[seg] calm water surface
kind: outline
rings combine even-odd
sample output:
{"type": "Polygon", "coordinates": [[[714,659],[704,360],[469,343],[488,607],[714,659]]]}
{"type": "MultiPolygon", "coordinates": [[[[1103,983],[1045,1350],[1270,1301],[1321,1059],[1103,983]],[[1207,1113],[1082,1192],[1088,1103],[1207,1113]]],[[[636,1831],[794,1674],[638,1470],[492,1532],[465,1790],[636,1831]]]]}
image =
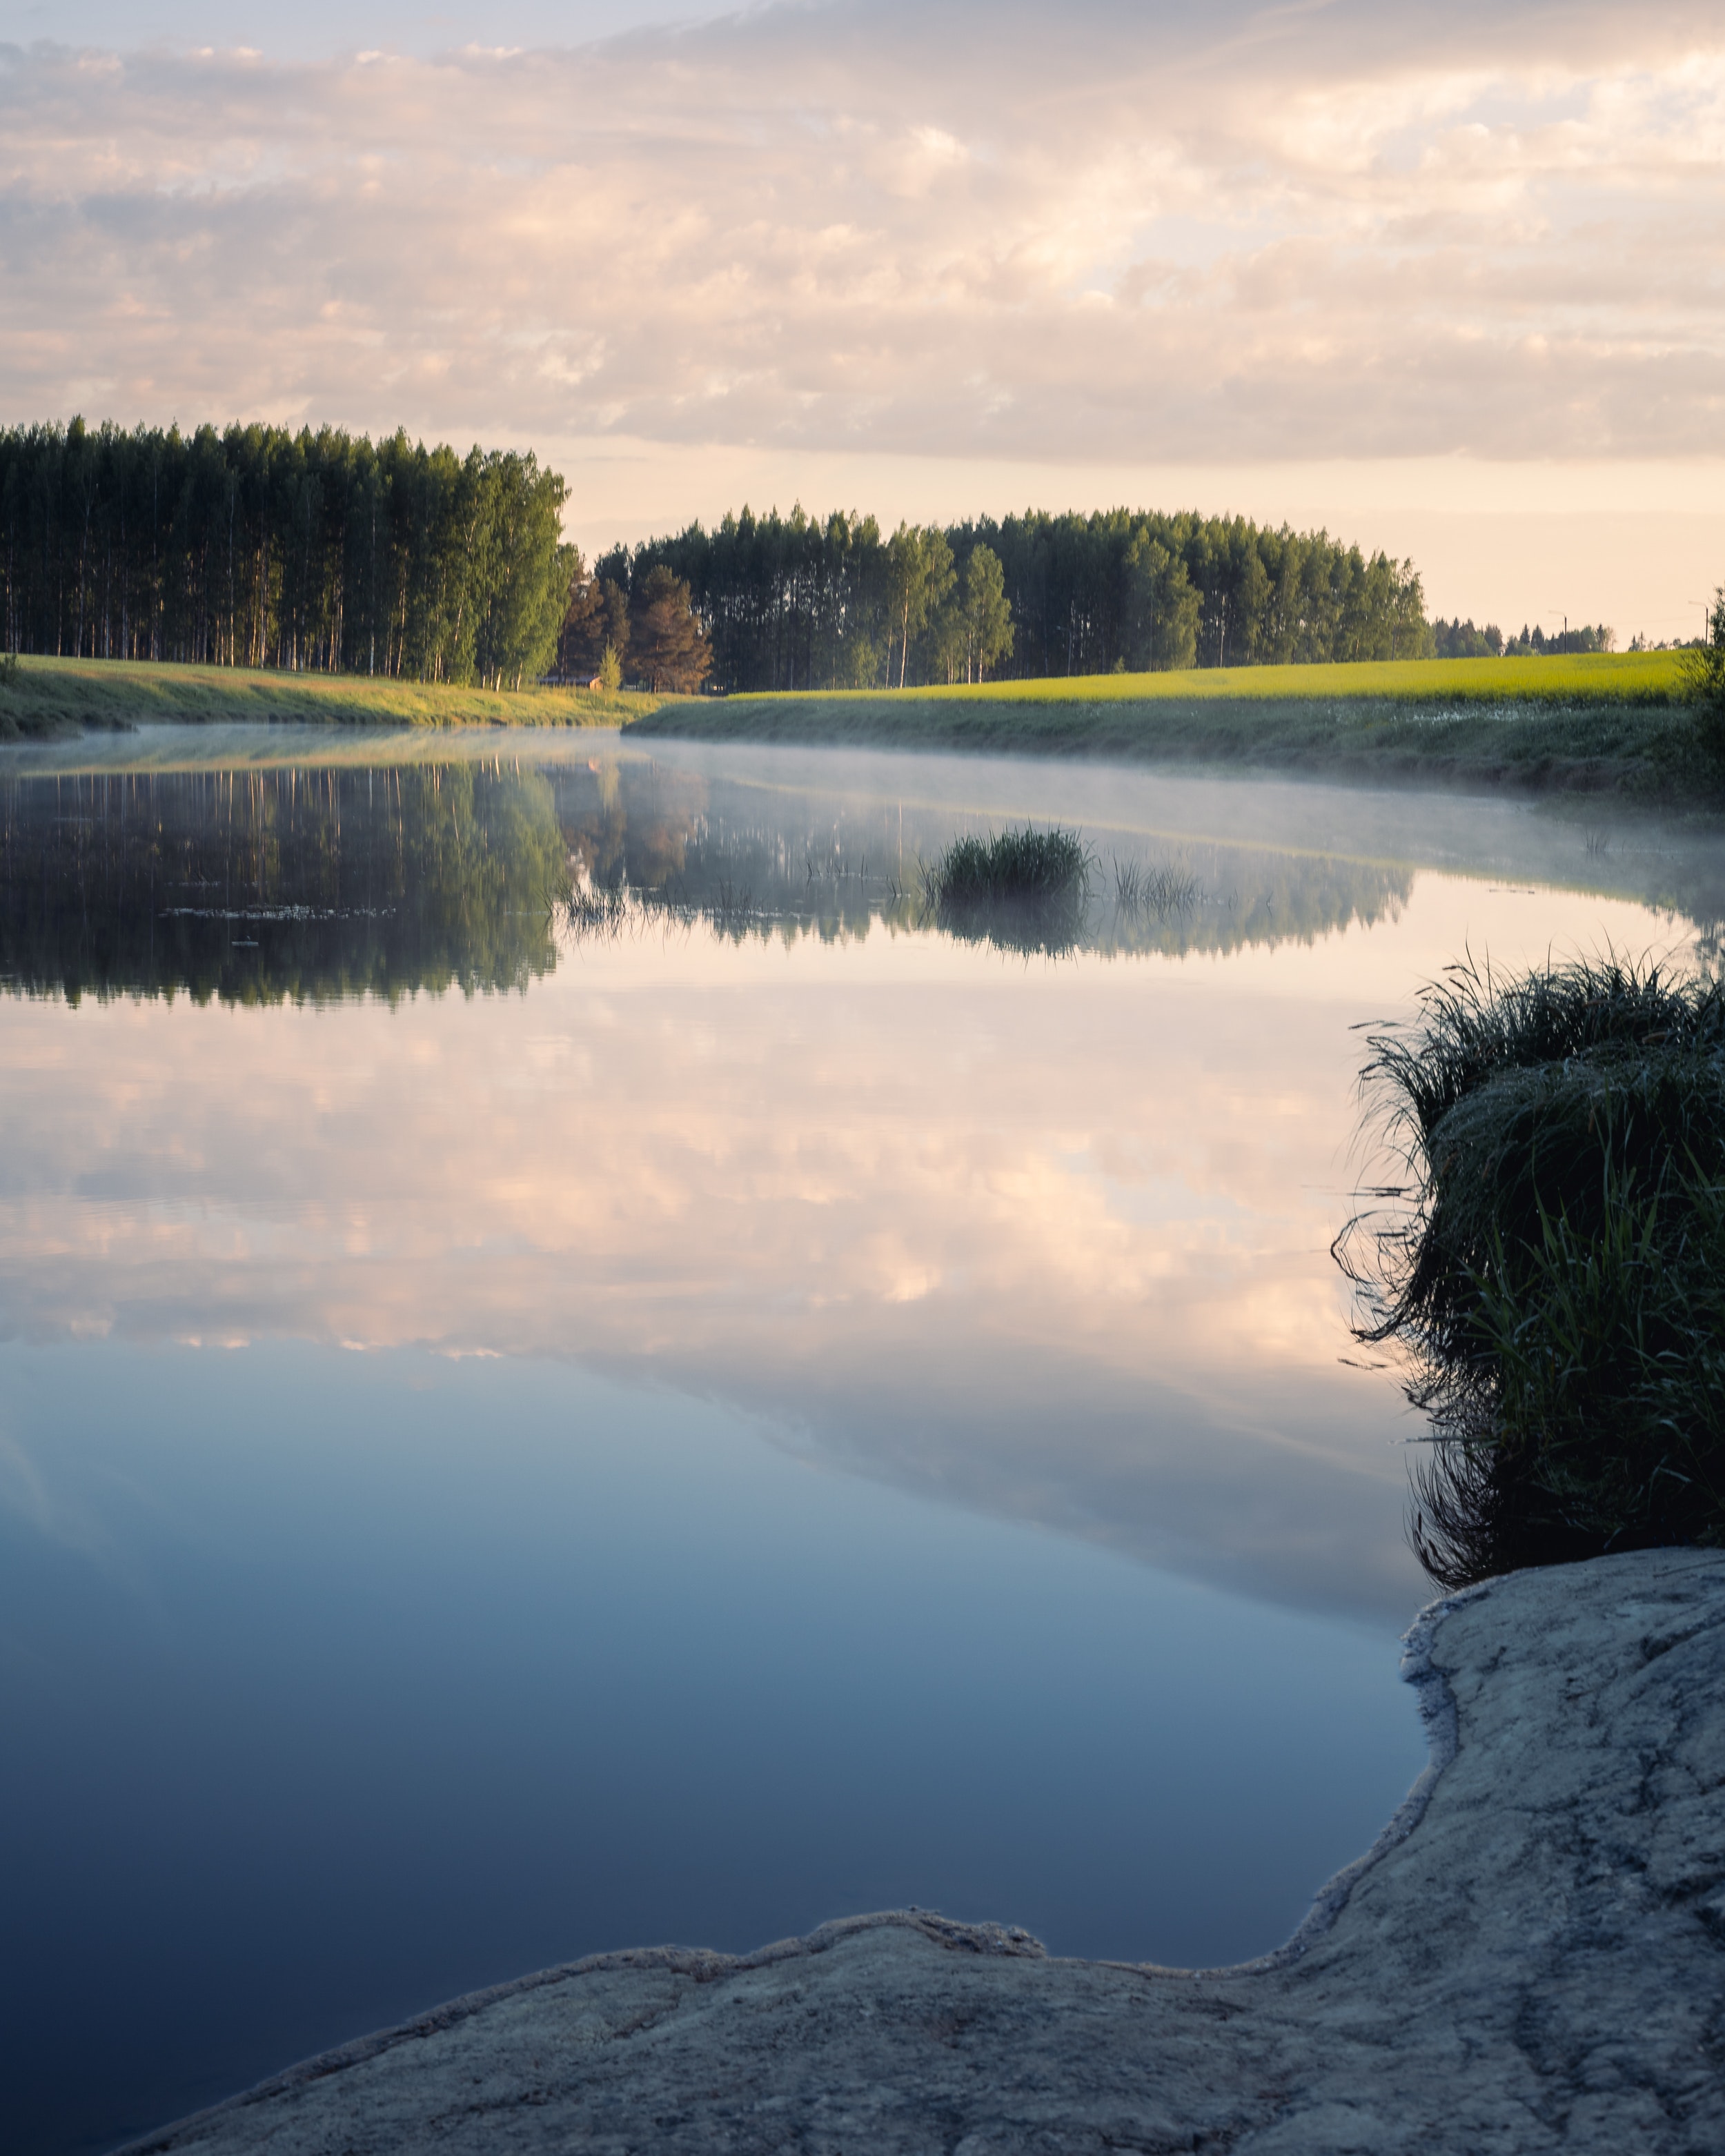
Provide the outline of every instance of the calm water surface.
{"type": "Polygon", "coordinates": [[[742,1949],[850,1910],[911,1903],[1026,1924],[1057,1952],[1204,1964],[1270,1948],[1394,1809],[1424,1756],[1394,1643],[1425,1594],[1401,1537],[1408,1419],[1390,1370],[1360,1367],[1327,1245],[1349,1210],[1359,1033],[1468,947],[1507,963],[1607,942],[1712,960],[1725,875],[1717,840],[1652,824],[1607,829],[1514,805],[969,760],[624,748],[612,737],[357,738],[160,731],[0,760],[0,1816],[12,1861],[0,1885],[0,2105],[8,2148],[97,2150],[314,2051],[464,1990],[603,1948],[667,1939],[742,1949]],[[1097,858],[1096,901],[1076,929],[952,935],[919,918],[916,867],[953,835],[1029,816],[1080,824],[1097,858]]]}

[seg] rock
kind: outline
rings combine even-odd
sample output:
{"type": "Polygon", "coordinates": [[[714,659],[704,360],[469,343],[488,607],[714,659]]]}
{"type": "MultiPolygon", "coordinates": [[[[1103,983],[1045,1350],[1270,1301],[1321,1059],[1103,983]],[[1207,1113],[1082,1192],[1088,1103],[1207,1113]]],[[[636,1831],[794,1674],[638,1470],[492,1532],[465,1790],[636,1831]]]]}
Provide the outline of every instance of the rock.
{"type": "Polygon", "coordinates": [[[1725,1553],[1666,1549],[1508,1577],[1433,1606],[1409,1635],[1409,1665],[1432,1732],[1433,1764],[1374,1849],[1329,1887],[1290,1945],[1255,1964],[1201,1973],[1052,1959],[1024,1933],[903,1912],[849,1919],[742,1958],[667,1948],[603,1956],[476,1995],[301,2066],[128,2151],[359,2156],[386,2151],[806,2152],[806,2156],[1227,2150],[1235,2156],[1532,2156],[1543,2150],[1709,2156],[1725,2147],[1725,1553]]]}

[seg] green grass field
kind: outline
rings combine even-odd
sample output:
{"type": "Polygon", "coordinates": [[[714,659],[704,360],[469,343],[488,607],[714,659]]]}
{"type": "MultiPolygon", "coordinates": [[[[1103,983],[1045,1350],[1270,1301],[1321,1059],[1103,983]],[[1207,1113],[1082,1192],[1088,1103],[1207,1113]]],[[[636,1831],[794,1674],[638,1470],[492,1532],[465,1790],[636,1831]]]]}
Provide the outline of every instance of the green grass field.
{"type": "Polygon", "coordinates": [[[660,700],[637,693],[613,696],[571,688],[502,692],[348,675],[326,675],[111,660],[68,660],[26,656],[0,685],[0,739],[65,734],[87,727],[115,728],[150,722],[213,723],[289,721],[326,725],[614,726],[652,712],[660,700]]]}
{"type": "Polygon", "coordinates": [[[1722,779],[1712,760],[1698,754],[1685,694],[1681,654],[1653,653],[1538,659],[1414,661],[1122,675],[896,691],[669,699],[626,728],[630,736],[902,747],[1281,768],[1388,783],[1422,782],[1548,791],[1613,792],[1664,799],[1717,796],[1722,779]]]}
{"type": "Polygon", "coordinates": [[[338,727],[623,726],[631,737],[853,745],[1281,768],[1393,783],[1411,781],[1549,791],[1610,792],[1659,799],[1718,798],[1725,787],[1717,761],[1699,753],[1683,696],[1682,654],[1655,653],[1505,660],[1417,661],[1122,675],[892,691],[665,698],[541,688],[512,693],[362,678],[123,662],[25,658],[0,680],[0,740],[149,724],[295,721],[338,727]]]}
{"type": "MultiPolygon", "coordinates": [[[[1682,654],[1670,651],[1518,659],[1437,660],[1214,669],[1014,680],[901,690],[847,692],[845,703],[891,705],[908,699],[927,703],[1083,704],[1125,702],[1389,700],[1420,705],[1535,703],[1666,706],[1681,692],[1682,654]]],[[[818,691],[747,699],[762,704],[836,701],[818,691]]]]}

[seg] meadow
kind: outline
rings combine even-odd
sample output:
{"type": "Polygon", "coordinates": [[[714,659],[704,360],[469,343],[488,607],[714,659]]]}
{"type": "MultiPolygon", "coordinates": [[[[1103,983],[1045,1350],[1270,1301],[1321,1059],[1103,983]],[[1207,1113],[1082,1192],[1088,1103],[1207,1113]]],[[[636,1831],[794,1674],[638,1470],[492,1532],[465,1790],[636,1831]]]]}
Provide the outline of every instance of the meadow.
{"type": "Polygon", "coordinates": [[[1700,751],[1685,701],[1682,654],[1665,652],[1520,660],[1420,660],[1115,675],[894,691],[668,699],[627,727],[634,736],[932,748],[1293,769],[1389,783],[1411,781],[1679,798],[1719,790],[1714,760],[1700,751]]]}
{"type": "Polygon", "coordinates": [[[1609,703],[1663,707],[1681,694],[1683,654],[1672,650],[1540,657],[1371,661],[1214,668],[1003,680],[980,684],[850,692],[840,696],[804,692],[751,695],[745,701],[764,705],[1013,705],[1045,706],[1249,701],[1389,700],[1427,705],[1609,703]]]}
{"type": "Polygon", "coordinates": [[[640,693],[538,687],[512,691],[340,674],[316,674],[121,660],[74,660],[28,656],[8,666],[0,682],[0,739],[71,734],[85,728],[122,728],[139,723],[229,723],[244,721],[435,727],[461,726],[615,726],[651,712],[660,699],[640,693]]]}
{"type": "Polygon", "coordinates": [[[864,746],[1287,769],[1386,783],[1424,783],[1676,799],[1716,797],[1725,788],[1717,757],[1700,742],[1685,698],[1684,654],[1666,652],[1526,659],[1369,662],[1055,678],[911,690],[686,696],[545,686],[514,691],[337,674],[24,656],[0,672],[0,741],[149,724],[295,721],[331,726],[620,727],[632,737],[864,746]]]}

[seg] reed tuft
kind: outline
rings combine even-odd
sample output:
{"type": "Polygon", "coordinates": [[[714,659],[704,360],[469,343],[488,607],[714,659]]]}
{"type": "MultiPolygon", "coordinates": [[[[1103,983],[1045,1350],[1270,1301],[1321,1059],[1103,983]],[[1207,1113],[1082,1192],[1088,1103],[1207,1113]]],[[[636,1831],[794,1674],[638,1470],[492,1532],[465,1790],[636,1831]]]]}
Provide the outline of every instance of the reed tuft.
{"type": "Polygon", "coordinates": [[[1023,951],[1055,953],[1071,948],[1083,932],[1093,860],[1078,834],[1059,828],[1040,829],[1027,826],[987,836],[965,835],[954,839],[932,865],[922,866],[922,901],[927,915],[956,934],[1023,951]]]}
{"type": "Polygon", "coordinates": [[[1041,904],[1086,896],[1091,860],[1078,834],[1059,828],[1044,830],[1029,826],[981,837],[966,834],[953,840],[925,875],[925,896],[936,910],[1014,904],[1041,904]]]}
{"type": "Polygon", "coordinates": [[[1411,1539],[1432,1578],[1449,1588],[1511,1568],[1665,1543],[1725,1543],[1725,988],[1610,957],[1502,979],[1468,961],[1427,992],[1417,1020],[1373,1034],[1362,1081],[1373,1119],[1409,1173],[1338,1236],[1336,1253],[1361,1297],[1360,1340],[1398,1343],[1409,1358],[1408,1397],[1432,1418],[1432,1450],[1415,1473],[1411,1539]]]}

